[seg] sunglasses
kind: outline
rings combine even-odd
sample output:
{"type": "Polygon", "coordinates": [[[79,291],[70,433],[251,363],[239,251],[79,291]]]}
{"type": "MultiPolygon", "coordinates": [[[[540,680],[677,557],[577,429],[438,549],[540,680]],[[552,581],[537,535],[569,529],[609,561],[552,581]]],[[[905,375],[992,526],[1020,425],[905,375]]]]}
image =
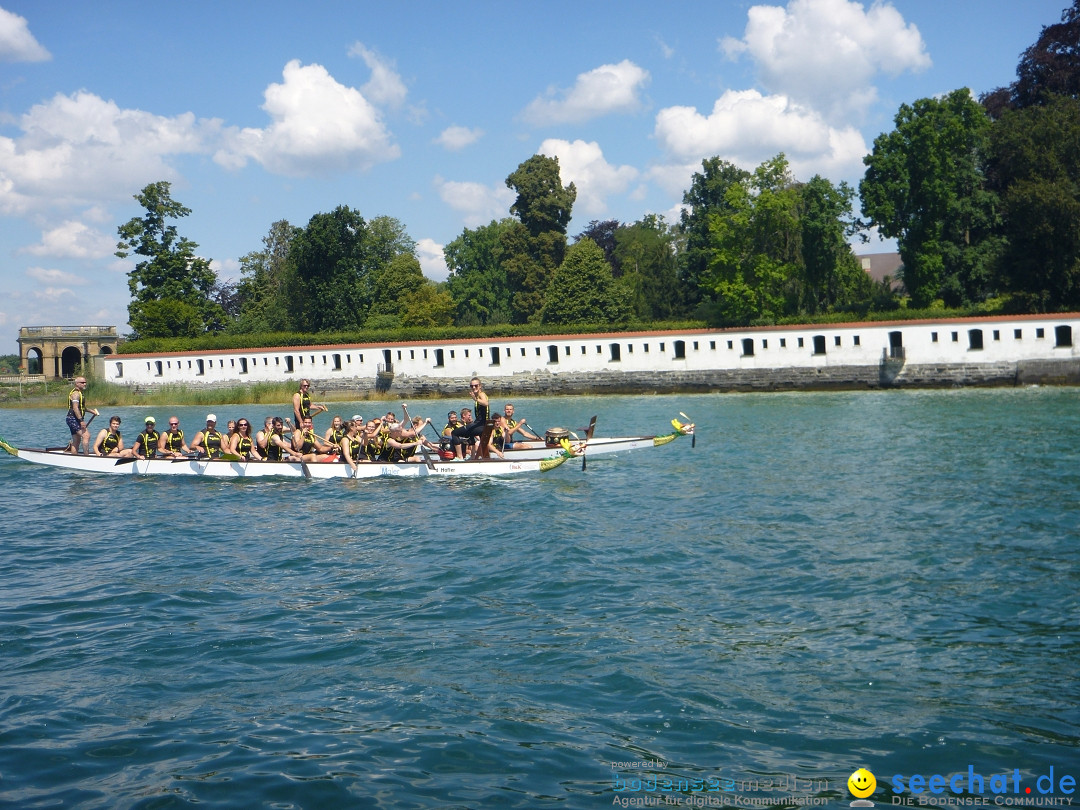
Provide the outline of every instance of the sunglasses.
{"type": "Polygon", "coordinates": [[[172,427],[178,427],[179,425],[179,423],[177,422],[175,423],[169,423],[169,426],[172,427]]]}

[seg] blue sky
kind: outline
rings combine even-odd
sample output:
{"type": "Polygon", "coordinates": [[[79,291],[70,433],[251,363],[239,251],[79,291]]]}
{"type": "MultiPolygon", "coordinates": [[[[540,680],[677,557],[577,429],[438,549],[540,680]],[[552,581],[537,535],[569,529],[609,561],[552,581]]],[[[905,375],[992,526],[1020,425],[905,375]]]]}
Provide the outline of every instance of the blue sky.
{"type": "MultiPolygon", "coordinates": [[[[683,192],[702,159],[717,154],[748,169],[783,150],[799,180],[821,175],[856,185],[875,136],[890,129],[899,104],[965,87],[978,94],[1012,82],[1020,53],[1060,17],[1067,0],[896,0],[890,3],[794,0],[785,3],[703,2],[386,3],[279,0],[175,3],[0,0],[0,315],[0,353],[14,353],[20,325],[126,325],[128,261],[114,258],[118,225],[141,212],[133,198],[145,184],[164,179],[193,214],[176,224],[224,278],[237,278],[239,257],[258,248],[274,220],[303,226],[311,216],[344,203],[370,218],[386,214],[400,219],[416,242],[426,276],[443,280],[442,246],[468,228],[506,216],[513,199],[504,178],[537,152],[559,157],[564,181],[578,185],[571,236],[596,219],[636,220],[651,212],[675,220],[683,192]]],[[[860,252],[890,249],[874,242],[860,252]]]]}

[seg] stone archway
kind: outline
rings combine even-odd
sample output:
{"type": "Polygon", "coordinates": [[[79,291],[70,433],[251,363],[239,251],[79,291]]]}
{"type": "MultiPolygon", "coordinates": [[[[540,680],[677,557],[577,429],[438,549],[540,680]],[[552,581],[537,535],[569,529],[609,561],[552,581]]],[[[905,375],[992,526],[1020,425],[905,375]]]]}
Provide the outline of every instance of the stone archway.
{"type": "Polygon", "coordinates": [[[43,368],[43,355],[41,350],[36,347],[30,347],[26,353],[26,373],[30,375],[40,375],[44,373],[43,368]]]}
{"type": "Polygon", "coordinates": [[[80,373],[83,360],[82,353],[79,348],[72,346],[68,346],[61,351],[60,360],[60,376],[66,378],[72,377],[80,373]]]}

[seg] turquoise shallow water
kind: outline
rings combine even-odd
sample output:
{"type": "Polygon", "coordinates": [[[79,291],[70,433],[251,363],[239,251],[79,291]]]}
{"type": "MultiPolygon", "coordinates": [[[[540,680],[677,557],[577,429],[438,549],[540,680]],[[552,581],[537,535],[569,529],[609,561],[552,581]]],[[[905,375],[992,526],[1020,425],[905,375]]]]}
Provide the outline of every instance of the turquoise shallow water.
{"type": "MultiPolygon", "coordinates": [[[[892,775],[1014,772],[1027,787],[1050,770],[1080,778],[1080,503],[1080,409],[1075,388],[866,393],[518,399],[518,411],[537,425],[581,426],[595,412],[605,435],[666,432],[668,419],[685,410],[700,426],[696,449],[687,441],[534,476],[503,480],[223,481],[86,477],[0,458],[0,504],[6,517],[0,547],[0,807],[602,807],[625,798],[663,797],[793,806],[792,795],[848,806],[847,777],[861,765],[878,775],[877,804],[889,804],[892,775]],[[665,795],[652,777],[688,780],[685,792],[665,795]]],[[[0,435],[19,445],[57,444],[65,437],[62,412],[1,411],[0,435]]],[[[221,407],[220,419],[264,416],[253,407],[221,407]]],[[[412,405],[435,419],[463,401],[412,405]]],[[[130,437],[146,411],[120,408],[130,437]]],[[[203,410],[179,410],[189,432],[201,425],[203,410]]]]}

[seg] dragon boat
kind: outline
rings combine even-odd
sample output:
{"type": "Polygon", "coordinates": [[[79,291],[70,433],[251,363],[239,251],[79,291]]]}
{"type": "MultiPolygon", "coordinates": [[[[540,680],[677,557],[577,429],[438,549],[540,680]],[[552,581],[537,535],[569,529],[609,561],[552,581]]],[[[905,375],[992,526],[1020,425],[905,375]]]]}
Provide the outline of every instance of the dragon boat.
{"type": "Polygon", "coordinates": [[[401,462],[359,462],[355,471],[343,461],[313,462],[246,460],[230,455],[220,458],[125,458],[77,455],[51,448],[17,448],[0,439],[0,448],[26,462],[84,473],[123,475],[151,475],[196,476],[216,478],[251,478],[274,477],[319,479],[396,477],[467,476],[498,476],[544,472],[560,466],[568,459],[582,456],[584,449],[572,447],[568,442],[558,448],[549,448],[546,457],[537,459],[509,459],[445,460],[432,453],[419,461],[401,462]]]}
{"type": "Polygon", "coordinates": [[[693,424],[673,419],[671,423],[674,431],[661,435],[622,437],[597,437],[593,435],[597,418],[593,416],[587,428],[582,428],[584,439],[580,439],[572,432],[564,428],[548,428],[543,441],[516,441],[511,448],[504,451],[504,455],[507,460],[539,460],[547,457],[565,441],[572,440],[578,443],[572,447],[587,447],[588,458],[592,459],[598,456],[645,448],[659,447],[670,443],[683,436],[692,436],[692,444],[696,441],[693,424]]]}

